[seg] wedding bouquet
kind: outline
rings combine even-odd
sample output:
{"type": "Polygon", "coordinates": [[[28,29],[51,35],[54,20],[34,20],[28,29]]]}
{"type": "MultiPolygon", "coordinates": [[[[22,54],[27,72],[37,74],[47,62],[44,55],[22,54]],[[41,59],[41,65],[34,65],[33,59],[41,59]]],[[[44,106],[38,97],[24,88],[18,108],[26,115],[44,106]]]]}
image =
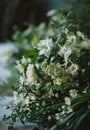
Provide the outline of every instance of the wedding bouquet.
{"type": "Polygon", "coordinates": [[[44,35],[36,42],[28,52],[23,55],[21,60],[17,61],[17,68],[20,74],[19,78],[17,82],[14,87],[14,98],[15,102],[11,105],[9,107],[13,110],[11,115],[7,117],[5,115],[4,120],[11,126],[19,119],[22,123],[31,122],[37,123],[38,125],[35,130],[63,130],[89,130],[90,126],[89,121],[90,123],[90,75],[89,77],[90,69],[90,40],[88,36],[79,30],[79,26],[73,22],[74,18],[73,13],[70,9],[69,11],[53,11],[48,13],[49,16],[52,15],[50,22],[44,35]]]}

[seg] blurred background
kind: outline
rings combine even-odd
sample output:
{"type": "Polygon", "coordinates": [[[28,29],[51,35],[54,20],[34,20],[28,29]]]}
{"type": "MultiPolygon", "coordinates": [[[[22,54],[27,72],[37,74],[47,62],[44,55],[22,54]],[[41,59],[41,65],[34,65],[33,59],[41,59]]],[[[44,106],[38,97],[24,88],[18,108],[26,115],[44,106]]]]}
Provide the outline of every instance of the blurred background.
{"type": "Polygon", "coordinates": [[[0,0],[0,42],[3,41],[7,40],[5,39],[10,39],[13,33],[13,28],[16,24],[18,26],[20,30],[24,30],[26,28],[24,23],[26,22],[31,23],[35,25],[37,25],[41,22],[48,22],[48,18],[46,16],[47,11],[50,10],[60,8],[68,8],[74,0],[0,0]]]}
{"type": "MultiPolygon", "coordinates": [[[[9,95],[13,93],[10,90],[10,86],[5,84],[6,80],[11,74],[11,66],[9,71],[8,66],[8,62],[10,62],[10,57],[13,52],[16,51],[12,43],[8,44],[5,44],[8,42],[6,41],[11,39],[14,32],[14,27],[16,26],[20,29],[18,30],[24,31],[27,27],[25,23],[29,23],[34,25],[36,26],[40,24],[41,22],[45,22],[47,24],[49,20],[46,14],[48,11],[60,8],[69,8],[74,0],[0,0],[0,95],[9,95]]],[[[13,80],[12,81],[13,83],[13,80]]]]}

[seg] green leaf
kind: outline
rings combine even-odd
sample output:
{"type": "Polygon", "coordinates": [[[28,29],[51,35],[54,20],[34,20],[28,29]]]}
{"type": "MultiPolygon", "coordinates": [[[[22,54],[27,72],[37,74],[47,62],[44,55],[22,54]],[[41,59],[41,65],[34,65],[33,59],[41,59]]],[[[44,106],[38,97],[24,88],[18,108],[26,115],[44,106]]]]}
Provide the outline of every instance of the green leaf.
{"type": "Polygon", "coordinates": [[[32,49],[34,50],[31,50],[25,53],[24,55],[27,59],[27,57],[31,58],[32,62],[33,62],[37,59],[38,55],[38,51],[36,49],[32,49]]]}

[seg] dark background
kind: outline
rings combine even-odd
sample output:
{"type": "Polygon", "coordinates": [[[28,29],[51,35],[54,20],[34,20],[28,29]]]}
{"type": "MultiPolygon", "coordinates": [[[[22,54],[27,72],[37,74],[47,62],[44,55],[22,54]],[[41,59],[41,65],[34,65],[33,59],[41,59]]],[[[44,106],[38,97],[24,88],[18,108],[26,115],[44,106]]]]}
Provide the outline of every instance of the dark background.
{"type": "Polygon", "coordinates": [[[68,8],[74,0],[0,0],[0,42],[4,42],[5,40],[10,39],[12,35],[14,32],[13,28],[16,24],[18,26],[20,30],[24,30],[26,27],[24,23],[26,22],[31,23],[35,25],[37,25],[41,22],[46,22],[46,23],[48,22],[48,18],[46,16],[47,11],[50,10],[60,8],[68,8]]]}

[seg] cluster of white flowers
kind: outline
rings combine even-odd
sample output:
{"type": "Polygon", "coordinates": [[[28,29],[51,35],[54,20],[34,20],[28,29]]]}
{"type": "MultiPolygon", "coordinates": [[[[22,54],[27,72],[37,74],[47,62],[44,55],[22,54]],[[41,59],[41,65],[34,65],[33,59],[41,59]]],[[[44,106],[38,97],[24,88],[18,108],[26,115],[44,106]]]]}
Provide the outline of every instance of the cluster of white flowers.
{"type": "Polygon", "coordinates": [[[70,106],[71,104],[71,99],[76,98],[78,96],[77,91],[78,90],[72,89],[69,91],[70,97],[65,97],[65,104],[70,106]]]}
{"type": "Polygon", "coordinates": [[[62,106],[59,111],[61,112],[56,113],[55,116],[56,120],[58,120],[62,121],[65,116],[70,113],[73,112],[72,106],[71,102],[72,104],[72,99],[77,98],[78,95],[77,90],[73,89],[72,88],[69,92],[69,96],[67,97],[65,97],[64,101],[65,99],[65,105],[62,106]]]}
{"type": "Polygon", "coordinates": [[[31,84],[35,84],[37,81],[37,76],[35,72],[35,69],[33,64],[31,64],[31,59],[29,59],[31,58],[27,59],[24,57],[22,57],[21,61],[17,61],[16,63],[17,63],[16,67],[19,71],[21,73],[20,76],[19,80],[21,85],[26,84],[26,85],[31,84]],[[25,67],[26,67],[27,68],[25,68],[25,67]],[[25,70],[26,69],[26,72],[25,70]]]}
{"type": "MultiPolygon", "coordinates": [[[[68,30],[65,31],[67,37],[66,38],[65,42],[61,44],[60,41],[61,36],[60,38],[59,36],[59,40],[55,41],[55,39],[51,38],[46,38],[42,40],[38,43],[34,46],[30,53],[30,57],[25,58],[24,55],[20,61],[17,61],[17,69],[18,69],[20,73],[19,82],[19,86],[18,90],[23,94],[20,95],[20,101],[22,101],[22,105],[24,102],[25,107],[29,108],[30,106],[30,112],[33,112],[33,105],[35,111],[39,111],[39,108],[42,112],[42,115],[46,116],[48,121],[52,121],[52,119],[56,119],[57,120],[62,121],[65,116],[70,113],[74,111],[73,107],[72,102],[74,99],[75,101],[78,96],[78,86],[79,82],[77,78],[79,74],[80,73],[84,72],[84,68],[81,70],[79,62],[81,62],[78,59],[80,58],[81,54],[80,54],[83,47],[85,48],[89,47],[87,40],[82,33],[78,32],[75,34],[68,34],[68,30]],[[53,107],[55,102],[57,104],[57,98],[59,103],[61,103],[60,106],[56,105],[56,107],[59,106],[59,108],[55,108],[53,107]],[[53,112],[50,113],[49,106],[47,109],[48,104],[51,105],[50,108],[52,112],[54,108],[55,109],[56,113],[52,114],[53,112]],[[69,94],[66,93],[66,90],[69,90],[69,94]],[[36,52],[34,58],[34,53],[33,55],[32,52],[36,52]],[[43,111],[45,107],[47,112],[43,111]],[[24,95],[24,91],[25,93],[27,95],[24,95]],[[64,100],[61,99],[63,98],[64,100]]],[[[16,92],[15,91],[14,96],[17,103],[18,99],[19,98],[16,92]]],[[[88,64],[89,66],[89,61],[88,64]]]]}
{"type": "Polygon", "coordinates": [[[68,73],[68,71],[62,67],[60,63],[54,64],[56,63],[52,63],[48,65],[47,64],[46,70],[46,74],[48,74],[51,78],[52,79],[54,84],[60,85],[64,82],[66,82],[72,79],[69,78],[70,73],[68,73]]]}
{"type": "MultiPolygon", "coordinates": [[[[55,63],[54,60],[56,60],[54,56],[50,55],[52,54],[52,49],[55,45],[52,39],[50,38],[49,40],[49,38],[41,40],[35,47],[36,50],[37,48],[38,53],[38,57],[40,58],[42,54],[43,59],[40,63],[35,61],[35,63],[32,63],[32,59],[28,58],[22,57],[21,61],[17,61],[17,69],[19,70],[20,74],[20,76],[19,81],[21,85],[34,85],[38,86],[35,88],[40,88],[38,87],[42,86],[43,81],[41,80],[42,79],[38,80],[39,79],[36,69],[35,71],[35,66],[39,73],[42,73],[40,74],[41,76],[44,72],[43,79],[47,81],[46,83],[45,81],[45,86],[50,86],[51,84],[56,85],[62,85],[64,83],[69,82],[74,84],[72,85],[77,85],[75,84],[74,83],[74,77],[78,75],[79,65],[75,64],[72,60],[72,56],[75,50],[73,49],[72,45],[72,44],[74,44],[76,44],[77,47],[77,40],[77,39],[75,35],[71,35],[73,36],[69,39],[69,35],[67,38],[67,41],[65,45],[62,45],[56,44],[56,46],[59,46],[57,51],[56,54],[58,57],[63,59],[63,63],[62,63],[59,61],[55,63]],[[48,61],[48,59],[50,56],[50,61],[48,61]],[[37,80],[39,81],[41,81],[37,83],[37,80]],[[39,70],[40,68],[40,72],[39,70]],[[44,56],[46,57],[43,57],[44,56]]],[[[77,95],[77,91],[75,90],[70,90],[70,97],[65,97],[65,104],[69,106],[71,105],[71,98],[76,97],[77,95]]],[[[58,93],[54,94],[52,89],[50,89],[48,93],[51,95],[49,96],[56,96],[54,97],[59,98],[59,94],[58,93]]],[[[80,33],[77,35],[82,36],[80,33]]]]}

